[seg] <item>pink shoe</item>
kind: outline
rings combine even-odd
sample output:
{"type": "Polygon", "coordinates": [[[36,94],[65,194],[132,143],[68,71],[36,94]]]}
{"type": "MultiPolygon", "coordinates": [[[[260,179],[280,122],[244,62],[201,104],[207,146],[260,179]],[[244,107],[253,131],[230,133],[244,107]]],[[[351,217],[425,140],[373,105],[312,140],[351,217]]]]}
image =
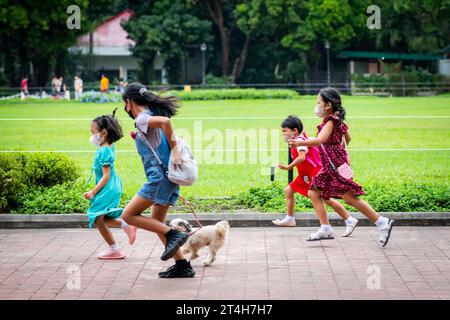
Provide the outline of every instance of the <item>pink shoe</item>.
{"type": "Polygon", "coordinates": [[[132,245],[133,245],[136,239],[136,234],[137,228],[134,226],[128,225],[127,227],[123,229],[124,231],[127,235],[129,239],[129,244],[132,245]]]}
{"type": "Polygon", "coordinates": [[[99,254],[98,253],[98,258],[101,259],[109,260],[112,259],[121,259],[125,258],[125,255],[123,249],[115,250],[107,249],[109,250],[104,251],[99,254]]]}

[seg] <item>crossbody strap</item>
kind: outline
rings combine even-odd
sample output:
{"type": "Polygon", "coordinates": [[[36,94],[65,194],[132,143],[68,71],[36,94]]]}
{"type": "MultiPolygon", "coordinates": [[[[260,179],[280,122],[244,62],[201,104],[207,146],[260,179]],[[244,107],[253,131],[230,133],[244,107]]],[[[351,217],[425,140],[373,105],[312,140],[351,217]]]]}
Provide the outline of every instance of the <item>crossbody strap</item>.
{"type": "Polygon", "coordinates": [[[336,171],[336,167],[335,166],[329,157],[328,154],[322,144],[321,143],[320,147],[324,153],[324,154],[328,160],[328,161],[331,165],[334,171],[335,169],[336,171]]]}
{"type": "Polygon", "coordinates": [[[167,169],[154,149],[151,145],[147,138],[143,132],[137,128],[139,134],[144,142],[150,149],[154,155],[157,160],[158,164],[167,172],[167,169]]]}

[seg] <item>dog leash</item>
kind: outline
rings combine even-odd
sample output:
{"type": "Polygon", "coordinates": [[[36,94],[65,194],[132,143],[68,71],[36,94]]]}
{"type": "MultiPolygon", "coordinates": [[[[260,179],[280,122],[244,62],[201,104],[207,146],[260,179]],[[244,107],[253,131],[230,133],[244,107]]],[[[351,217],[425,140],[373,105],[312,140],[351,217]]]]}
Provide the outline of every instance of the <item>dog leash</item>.
{"type": "Polygon", "coordinates": [[[203,227],[203,226],[200,221],[197,215],[193,206],[190,202],[180,195],[179,194],[179,199],[190,208],[191,212],[192,213],[199,228],[198,229],[194,231],[189,233],[190,237],[192,235],[203,227]]]}

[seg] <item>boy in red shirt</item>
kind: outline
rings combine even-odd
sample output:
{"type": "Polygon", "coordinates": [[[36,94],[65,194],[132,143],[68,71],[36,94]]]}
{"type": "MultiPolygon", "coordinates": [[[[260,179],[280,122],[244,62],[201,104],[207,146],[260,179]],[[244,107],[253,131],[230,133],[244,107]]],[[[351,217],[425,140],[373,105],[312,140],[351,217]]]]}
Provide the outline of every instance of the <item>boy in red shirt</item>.
{"type": "MultiPolygon", "coordinates": [[[[287,214],[285,218],[271,221],[278,226],[288,226],[292,227],[296,225],[293,215],[295,202],[294,193],[296,192],[308,198],[308,193],[312,180],[322,168],[317,147],[291,147],[290,149],[293,161],[290,165],[285,165],[280,163],[276,165],[283,170],[290,170],[296,166],[298,174],[298,177],[285,188],[286,198],[287,214]]],[[[303,132],[303,126],[301,121],[298,117],[292,116],[288,116],[281,124],[284,140],[297,139],[307,140],[306,132],[303,132]]],[[[352,233],[358,222],[358,220],[350,216],[342,204],[331,198],[328,200],[324,200],[326,204],[333,208],[335,212],[339,214],[346,222],[346,230],[342,236],[347,237],[352,233]]]]}

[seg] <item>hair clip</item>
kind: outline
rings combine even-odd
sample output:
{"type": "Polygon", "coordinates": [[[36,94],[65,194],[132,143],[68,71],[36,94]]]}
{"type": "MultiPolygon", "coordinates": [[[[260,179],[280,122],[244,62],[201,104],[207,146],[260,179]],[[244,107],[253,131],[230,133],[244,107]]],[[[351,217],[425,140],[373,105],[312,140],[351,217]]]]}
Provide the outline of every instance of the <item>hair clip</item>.
{"type": "Polygon", "coordinates": [[[140,89],[139,92],[142,97],[146,91],[147,93],[147,89],[144,87],[140,89]]]}

